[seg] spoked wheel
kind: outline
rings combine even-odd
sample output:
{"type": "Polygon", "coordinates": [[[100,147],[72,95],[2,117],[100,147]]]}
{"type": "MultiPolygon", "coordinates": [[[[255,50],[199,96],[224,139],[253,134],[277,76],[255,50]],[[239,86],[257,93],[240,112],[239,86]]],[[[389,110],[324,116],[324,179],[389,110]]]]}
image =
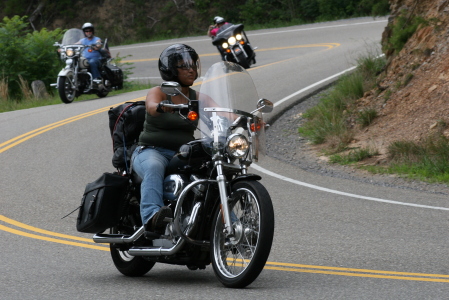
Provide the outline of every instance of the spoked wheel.
{"type": "Polygon", "coordinates": [[[72,103],[76,96],[76,90],[72,87],[73,75],[74,74],[69,74],[66,76],[61,76],[59,79],[58,91],[61,99],[64,103],[72,103]]]}
{"type": "Polygon", "coordinates": [[[274,231],[274,214],[271,199],[266,189],[258,181],[242,181],[235,184],[232,188],[231,200],[229,204],[231,213],[231,220],[233,224],[234,233],[234,237],[227,239],[223,231],[224,227],[221,211],[219,208],[215,214],[211,235],[211,259],[213,268],[217,277],[225,286],[235,288],[242,288],[253,282],[258,276],[263,269],[270,253],[274,231]]]}
{"type": "MultiPolygon", "coordinates": [[[[124,275],[131,277],[138,277],[144,275],[152,269],[156,262],[146,260],[144,257],[137,256],[133,256],[128,253],[128,251],[121,250],[114,245],[110,244],[110,251],[113,262],[115,266],[118,270],[120,272],[124,275]]],[[[117,231],[113,228],[111,233],[117,233],[117,231]]]]}

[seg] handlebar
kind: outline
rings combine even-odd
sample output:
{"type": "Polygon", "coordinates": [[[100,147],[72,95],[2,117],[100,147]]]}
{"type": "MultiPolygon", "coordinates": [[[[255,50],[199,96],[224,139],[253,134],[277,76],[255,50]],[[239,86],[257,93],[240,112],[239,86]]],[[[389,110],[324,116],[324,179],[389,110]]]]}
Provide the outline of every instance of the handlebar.
{"type": "Polygon", "coordinates": [[[189,107],[188,104],[176,104],[162,103],[161,101],[160,106],[165,107],[167,107],[175,109],[184,109],[189,107]]]}

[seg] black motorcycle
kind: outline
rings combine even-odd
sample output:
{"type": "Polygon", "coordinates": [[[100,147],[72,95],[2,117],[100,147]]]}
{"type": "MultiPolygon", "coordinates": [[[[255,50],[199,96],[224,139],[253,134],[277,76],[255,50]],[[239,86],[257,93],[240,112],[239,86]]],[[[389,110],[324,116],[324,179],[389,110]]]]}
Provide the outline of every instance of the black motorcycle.
{"type": "Polygon", "coordinates": [[[246,69],[250,67],[251,65],[256,63],[256,55],[254,50],[257,49],[252,47],[243,29],[245,25],[241,24],[234,25],[232,24],[225,24],[219,31],[216,36],[213,40],[212,44],[216,46],[222,57],[222,60],[237,63],[246,69]]]}
{"type": "Polygon", "coordinates": [[[61,99],[65,103],[70,103],[82,94],[95,94],[99,97],[106,97],[111,90],[123,88],[123,73],[121,69],[111,62],[112,58],[110,56],[107,43],[107,38],[100,52],[102,56],[100,63],[101,80],[93,78],[89,70],[89,61],[82,55],[85,48],[90,46],[86,46],[76,43],[85,37],[83,31],[76,28],[67,30],[63,37],[62,43],[56,43],[53,45],[58,47],[58,52],[61,60],[65,63],[65,67],[58,73],[57,83],[50,85],[57,88],[61,99]]]}
{"type": "MultiPolygon", "coordinates": [[[[120,205],[120,219],[108,233],[96,233],[92,239],[97,243],[109,243],[112,259],[117,269],[123,274],[129,276],[141,276],[150,271],[157,262],[178,265],[185,265],[191,270],[204,269],[211,263],[217,277],[225,286],[237,288],[245,287],[255,280],[263,269],[270,253],[274,231],[274,211],[269,193],[260,182],[261,176],[250,173],[249,168],[253,161],[258,161],[264,157],[265,135],[262,113],[271,112],[273,105],[269,100],[258,98],[254,84],[249,74],[238,64],[227,62],[220,62],[213,65],[206,74],[201,87],[199,100],[188,100],[188,104],[163,104],[184,113],[178,115],[188,123],[199,118],[200,138],[182,146],[167,168],[163,196],[166,205],[172,208],[175,217],[167,221],[165,233],[161,235],[145,232],[140,215],[140,179],[133,174],[125,203],[120,205]]],[[[181,86],[175,82],[166,82],[161,85],[162,92],[172,96],[181,94],[181,86]]],[[[95,214],[94,210],[86,209],[86,213],[95,214]]]]}

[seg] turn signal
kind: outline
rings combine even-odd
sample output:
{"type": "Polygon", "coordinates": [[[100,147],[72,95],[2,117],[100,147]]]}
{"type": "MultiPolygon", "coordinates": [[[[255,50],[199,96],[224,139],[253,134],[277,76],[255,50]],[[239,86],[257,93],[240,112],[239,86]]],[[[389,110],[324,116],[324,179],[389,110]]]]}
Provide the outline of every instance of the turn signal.
{"type": "Polygon", "coordinates": [[[189,112],[187,116],[187,117],[190,121],[194,121],[198,120],[199,115],[198,114],[197,112],[193,111],[189,111],[189,112]]]}
{"type": "Polygon", "coordinates": [[[92,49],[88,49],[88,52],[92,52],[92,49]]]}
{"type": "Polygon", "coordinates": [[[261,130],[261,129],[264,124],[259,123],[255,124],[254,123],[250,125],[250,129],[252,132],[256,132],[261,130]]]}

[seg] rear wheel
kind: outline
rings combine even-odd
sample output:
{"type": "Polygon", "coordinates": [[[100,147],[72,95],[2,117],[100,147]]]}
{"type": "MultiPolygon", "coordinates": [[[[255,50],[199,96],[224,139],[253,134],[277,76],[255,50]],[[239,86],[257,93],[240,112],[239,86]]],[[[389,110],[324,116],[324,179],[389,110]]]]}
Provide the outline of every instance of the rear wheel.
{"type": "Polygon", "coordinates": [[[224,226],[220,208],[215,212],[213,225],[211,235],[211,259],[213,268],[217,277],[225,286],[235,288],[242,288],[250,284],[256,279],[263,269],[270,253],[274,231],[274,213],[271,199],[266,189],[258,181],[242,181],[235,183],[232,189],[231,199],[229,203],[232,224],[234,231],[234,237],[228,239],[223,232],[224,226]]]}
{"type": "Polygon", "coordinates": [[[68,76],[61,76],[59,79],[58,91],[61,99],[64,103],[70,103],[74,101],[76,94],[76,90],[72,87],[73,75],[71,74],[66,75],[68,76]]]}
{"type": "Polygon", "coordinates": [[[138,277],[144,275],[152,269],[156,262],[149,261],[142,257],[132,256],[127,251],[123,251],[116,247],[112,245],[110,247],[111,256],[115,266],[122,274],[131,277],[138,277]]]}
{"type": "MultiPolygon", "coordinates": [[[[127,276],[132,277],[138,277],[144,275],[152,269],[156,262],[146,260],[144,257],[130,255],[127,250],[121,250],[118,245],[110,244],[110,251],[113,262],[118,271],[127,276]]],[[[111,233],[133,234],[133,232],[117,232],[116,228],[112,228],[111,233]]]]}

